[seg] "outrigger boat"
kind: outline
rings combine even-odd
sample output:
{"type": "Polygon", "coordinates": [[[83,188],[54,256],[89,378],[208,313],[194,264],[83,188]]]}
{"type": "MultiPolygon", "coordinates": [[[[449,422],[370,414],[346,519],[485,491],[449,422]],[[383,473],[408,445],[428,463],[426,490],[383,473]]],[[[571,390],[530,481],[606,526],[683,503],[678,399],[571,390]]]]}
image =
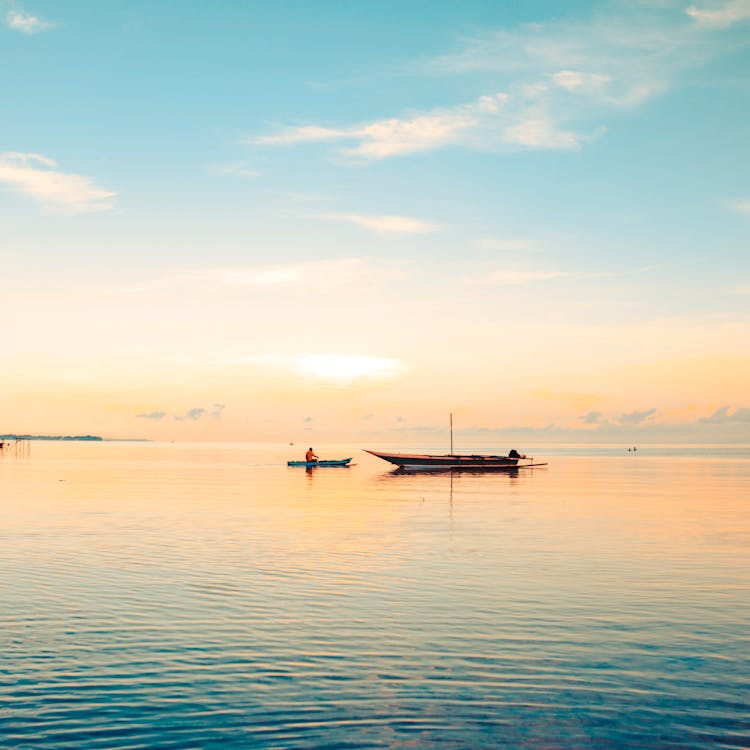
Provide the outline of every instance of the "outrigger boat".
{"type": "Polygon", "coordinates": [[[321,467],[348,466],[352,460],[352,456],[344,459],[334,460],[301,461],[288,461],[287,465],[291,467],[305,467],[309,468],[316,467],[321,467]]]}

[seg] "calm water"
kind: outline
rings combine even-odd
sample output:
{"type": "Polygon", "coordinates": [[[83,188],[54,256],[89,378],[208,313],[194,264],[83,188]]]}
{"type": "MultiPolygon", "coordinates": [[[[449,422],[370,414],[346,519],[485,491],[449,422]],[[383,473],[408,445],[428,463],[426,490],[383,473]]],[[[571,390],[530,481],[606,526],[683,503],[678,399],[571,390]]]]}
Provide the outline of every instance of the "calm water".
{"type": "MultiPolygon", "coordinates": [[[[295,446],[33,443],[28,457],[0,457],[0,746],[14,748],[750,748],[750,453],[747,448],[643,446],[636,457],[617,449],[548,448],[549,467],[510,474],[392,474],[386,464],[357,451],[351,469],[289,469],[283,464],[295,446]]],[[[315,445],[321,458],[352,454],[337,447],[315,445]]]]}

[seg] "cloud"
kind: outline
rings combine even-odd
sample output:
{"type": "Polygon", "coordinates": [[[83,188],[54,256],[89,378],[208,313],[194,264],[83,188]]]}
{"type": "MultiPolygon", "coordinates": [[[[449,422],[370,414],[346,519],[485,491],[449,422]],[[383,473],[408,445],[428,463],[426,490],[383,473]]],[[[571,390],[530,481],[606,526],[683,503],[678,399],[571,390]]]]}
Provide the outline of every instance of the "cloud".
{"type": "Polygon", "coordinates": [[[262,174],[258,170],[248,166],[241,162],[221,165],[214,165],[211,169],[214,174],[248,178],[254,178],[259,176],[262,174]]]}
{"type": "Polygon", "coordinates": [[[750,423],[750,408],[745,407],[737,408],[730,414],[731,406],[724,406],[719,408],[711,415],[697,420],[703,424],[723,425],[730,424],[743,424],[750,423]]]}
{"type": "Polygon", "coordinates": [[[551,78],[554,84],[569,91],[578,92],[587,92],[599,94],[612,82],[612,77],[608,75],[569,70],[563,70],[552,74],[551,78]]]}
{"type": "Polygon", "coordinates": [[[333,141],[345,138],[351,137],[353,131],[344,129],[332,129],[316,126],[300,126],[298,127],[288,128],[278,133],[259,137],[250,140],[251,143],[267,145],[293,145],[298,143],[324,141],[333,141]]]}
{"type": "MultiPolygon", "coordinates": [[[[513,30],[493,30],[468,38],[457,53],[441,56],[422,64],[423,72],[444,75],[491,74],[506,82],[507,90],[517,97],[524,92],[546,102],[554,119],[583,116],[636,106],[667,90],[685,75],[709,59],[730,51],[725,41],[712,40],[707,31],[694,23],[671,3],[630,3],[598,7],[589,17],[556,20],[545,23],[524,24],[513,30]]],[[[740,0],[746,6],[749,0],[740,0]]]]}
{"type": "Polygon", "coordinates": [[[750,216],[750,200],[746,200],[742,201],[737,201],[729,204],[729,207],[733,210],[742,214],[750,216]]]}
{"type": "Polygon", "coordinates": [[[546,281],[564,278],[582,278],[587,275],[570,272],[549,270],[551,271],[511,270],[509,269],[492,272],[470,280],[474,282],[489,285],[500,285],[513,286],[546,281]]]}
{"type": "Polygon", "coordinates": [[[481,276],[467,277],[463,280],[468,283],[486,285],[514,286],[560,279],[571,279],[578,280],[618,278],[631,275],[645,273],[653,270],[658,266],[645,266],[625,271],[601,272],[592,272],[549,270],[542,269],[538,270],[505,268],[495,271],[489,270],[481,276]]]}
{"type": "Polygon", "coordinates": [[[5,22],[8,27],[19,32],[30,35],[39,33],[55,25],[54,24],[43,20],[28,13],[16,10],[12,10],[7,13],[5,22]]]}
{"type": "Polygon", "coordinates": [[[524,96],[513,98],[508,93],[500,92],[484,95],[471,102],[417,114],[411,117],[381,119],[344,129],[325,129],[307,126],[288,128],[277,134],[250,139],[251,143],[263,145],[289,145],[325,141],[342,141],[352,144],[340,149],[344,155],[370,160],[376,160],[428,151],[456,144],[467,145],[478,149],[495,148],[576,149],[586,137],[558,128],[545,110],[543,104],[533,92],[527,91],[524,96]]]}
{"type": "Polygon", "coordinates": [[[196,421],[201,419],[206,413],[206,409],[201,407],[195,407],[188,410],[182,415],[173,415],[173,419],[180,421],[185,420],[189,420],[196,421]]]}
{"type": "Polygon", "coordinates": [[[676,3],[628,2],[596,7],[588,17],[521,25],[517,29],[489,31],[464,40],[458,52],[414,64],[407,74],[415,76],[480,76],[486,88],[484,95],[435,108],[341,126],[324,126],[308,123],[251,139],[252,144],[271,146],[289,146],[297,144],[332,144],[344,155],[370,161],[425,152],[451,146],[499,152],[525,150],[576,150],[606,132],[606,119],[639,106],[685,81],[695,81],[695,72],[705,63],[748,45],[748,39],[717,37],[716,30],[750,18],[750,0],[731,0],[714,10],[676,8],[676,3]]]}
{"type": "Polygon", "coordinates": [[[321,353],[303,353],[284,355],[268,353],[264,354],[242,355],[228,358],[179,360],[190,365],[224,369],[250,366],[268,370],[273,373],[282,372],[307,380],[311,378],[330,383],[341,385],[359,381],[392,379],[404,373],[407,369],[403,362],[396,358],[359,354],[321,353]]]}
{"type": "Polygon", "coordinates": [[[750,295],[750,284],[745,284],[743,285],[739,285],[730,291],[730,294],[743,295],[750,295]]]}
{"type": "Polygon", "coordinates": [[[221,404],[215,403],[213,406],[211,413],[211,417],[215,419],[220,419],[226,406],[225,404],[221,404]]]}
{"type": "Polygon", "coordinates": [[[717,28],[725,28],[741,22],[750,20],[750,0],[731,0],[722,6],[708,9],[693,6],[687,9],[686,13],[696,21],[701,26],[717,28]]]}
{"type": "Polygon", "coordinates": [[[590,411],[586,414],[581,416],[580,419],[587,424],[602,424],[606,422],[603,417],[602,413],[598,411],[590,411]]]}
{"type": "Polygon", "coordinates": [[[657,410],[654,408],[642,411],[635,411],[628,413],[619,415],[616,420],[619,424],[628,425],[639,425],[655,414],[657,410]]]}
{"type": "Polygon", "coordinates": [[[400,278],[404,271],[389,264],[378,264],[358,258],[331,258],[299,263],[237,267],[204,268],[187,270],[134,285],[106,290],[108,294],[131,294],[135,292],[160,292],[166,289],[184,287],[207,288],[251,288],[259,291],[266,290],[274,292],[278,289],[299,290],[317,294],[330,294],[336,291],[346,293],[359,292],[363,287],[400,278]]]}
{"type": "Polygon", "coordinates": [[[48,206],[67,212],[82,212],[108,210],[112,208],[116,193],[97,187],[89,177],[56,171],[57,164],[53,159],[37,154],[30,153],[4,152],[0,155],[0,183],[4,183],[15,191],[26,195],[48,206]]]}
{"type": "Polygon", "coordinates": [[[162,411],[151,411],[153,412],[141,413],[136,414],[136,417],[145,419],[160,420],[166,416],[166,412],[162,411]]]}
{"type": "Polygon", "coordinates": [[[524,239],[502,238],[493,238],[489,237],[478,239],[477,244],[480,249],[486,251],[495,251],[519,253],[532,252],[536,251],[536,246],[532,241],[524,239]]]}
{"type": "Polygon", "coordinates": [[[385,215],[377,216],[342,213],[333,213],[320,216],[324,219],[348,222],[382,234],[426,234],[441,230],[439,226],[420,219],[402,216],[393,216],[385,215]]]}

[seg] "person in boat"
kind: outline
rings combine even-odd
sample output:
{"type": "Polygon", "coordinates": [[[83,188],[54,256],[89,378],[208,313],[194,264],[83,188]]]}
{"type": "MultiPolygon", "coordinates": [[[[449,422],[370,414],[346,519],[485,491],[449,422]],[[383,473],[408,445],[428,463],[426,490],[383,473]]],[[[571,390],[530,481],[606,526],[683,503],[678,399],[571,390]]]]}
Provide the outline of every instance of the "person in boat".
{"type": "Polygon", "coordinates": [[[522,459],[526,458],[525,454],[521,454],[515,449],[511,449],[508,454],[508,458],[511,458],[522,459]]]}
{"type": "Polygon", "coordinates": [[[310,447],[306,452],[305,457],[305,461],[309,463],[312,462],[318,461],[318,457],[314,452],[312,447],[310,447]]]}

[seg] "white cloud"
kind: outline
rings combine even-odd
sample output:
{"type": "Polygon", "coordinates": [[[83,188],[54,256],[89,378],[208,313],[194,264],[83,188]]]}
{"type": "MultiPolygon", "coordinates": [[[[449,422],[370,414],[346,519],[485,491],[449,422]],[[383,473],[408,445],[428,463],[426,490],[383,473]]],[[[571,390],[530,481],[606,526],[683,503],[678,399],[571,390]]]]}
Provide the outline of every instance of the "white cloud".
{"type": "Polygon", "coordinates": [[[351,136],[351,131],[339,129],[332,129],[316,126],[301,126],[293,128],[289,128],[278,133],[251,139],[251,142],[260,144],[273,145],[291,145],[302,142],[331,141],[337,140],[351,136]]]}
{"type": "Polygon", "coordinates": [[[401,359],[361,354],[323,353],[304,353],[285,355],[267,353],[254,355],[243,355],[235,357],[215,359],[181,359],[179,363],[194,366],[201,366],[222,369],[252,366],[272,371],[281,371],[291,375],[305,379],[314,378],[321,381],[338,385],[350,384],[356,381],[383,380],[393,379],[403,374],[407,369],[401,359]]]}
{"type": "Polygon", "coordinates": [[[693,6],[687,9],[686,13],[696,21],[699,25],[717,28],[725,28],[741,22],[750,20],[750,0],[731,0],[722,6],[708,9],[693,6]]]}
{"type": "Polygon", "coordinates": [[[480,249],[486,251],[496,251],[518,253],[535,252],[536,248],[535,244],[529,240],[523,239],[501,238],[488,238],[479,239],[477,243],[480,249]]]}
{"type": "Polygon", "coordinates": [[[477,110],[471,106],[421,115],[408,119],[392,118],[373,122],[362,127],[355,133],[360,143],[344,152],[348,154],[376,159],[392,156],[429,150],[455,142],[463,132],[477,125],[477,110]]]}
{"type": "Polygon", "coordinates": [[[549,119],[532,118],[523,120],[502,130],[502,140],[508,143],[538,149],[562,150],[579,148],[582,138],[578,134],[558,130],[549,119]]]}
{"type": "Polygon", "coordinates": [[[353,142],[357,144],[343,149],[345,154],[373,159],[428,150],[445,145],[457,139],[459,133],[476,124],[469,112],[461,108],[453,111],[438,111],[406,119],[392,118],[379,120],[345,129],[330,129],[313,126],[303,126],[285,129],[279,133],[251,139],[252,143],[264,145],[290,145],[326,141],[338,141],[353,142]]]}
{"type": "Polygon", "coordinates": [[[582,92],[589,92],[600,93],[612,80],[611,76],[607,75],[578,71],[566,70],[555,72],[552,76],[553,82],[558,86],[569,91],[582,92]]]}
{"type": "Polygon", "coordinates": [[[482,150],[506,151],[524,149],[573,150],[605,131],[603,120],[625,108],[634,108],[694,75],[705,62],[749,44],[748,39],[720,39],[711,31],[750,18],[750,0],[731,0],[715,10],[677,9],[674,3],[622,3],[609,10],[600,8],[587,18],[524,25],[515,30],[490,32],[466,40],[459,53],[436,58],[411,69],[414,75],[462,75],[478,73],[495,78],[494,93],[449,106],[342,127],[325,127],[309,124],[253,139],[255,144],[282,145],[325,142],[338,145],[341,154],[371,160],[417,153],[454,145],[482,150]]]}
{"type": "Polygon", "coordinates": [[[55,24],[43,20],[28,13],[12,10],[6,14],[6,25],[12,29],[27,34],[35,34],[53,26],[55,24]]]}
{"type": "Polygon", "coordinates": [[[750,216],[750,200],[745,201],[737,201],[730,204],[731,209],[740,213],[750,216]]]}
{"type": "Polygon", "coordinates": [[[339,259],[325,259],[311,262],[249,267],[236,267],[205,269],[185,272],[173,280],[178,283],[195,283],[228,287],[246,287],[267,288],[280,287],[314,289],[320,292],[327,292],[336,287],[347,287],[359,282],[376,280],[379,275],[376,268],[371,268],[366,261],[356,258],[343,258],[339,259]]]}
{"type": "Polygon", "coordinates": [[[0,183],[4,183],[15,191],[26,195],[50,207],[69,212],[101,211],[111,209],[116,193],[97,187],[90,177],[58,171],[56,162],[48,157],[32,153],[0,152],[0,183]]]}
{"type": "Polygon", "coordinates": [[[250,288],[273,291],[284,288],[288,290],[301,290],[317,294],[329,294],[338,290],[346,292],[361,291],[363,285],[370,285],[385,281],[391,281],[401,276],[401,271],[390,265],[378,265],[359,258],[334,258],[307,262],[243,267],[223,267],[186,270],[132,286],[106,290],[106,293],[130,294],[140,292],[152,292],[181,287],[212,288],[250,288]]]}
{"type": "Polygon", "coordinates": [[[220,165],[216,165],[211,168],[215,174],[242,177],[248,177],[252,178],[260,176],[261,172],[240,162],[241,163],[237,163],[220,165]]]}
{"type": "Polygon", "coordinates": [[[614,272],[590,272],[547,270],[514,269],[505,268],[485,273],[480,277],[475,277],[464,279],[470,283],[485,285],[499,285],[514,286],[560,279],[574,279],[578,280],[615,278],[635,274],[645,273],[653,270],[656,266],[647,266],[626,271],[614,272]]]}
{"type": "Polygon", "coordinates": [[[487,275],[480,280],[483,284],[506,285],[520,285],[530,283],[540,282],[562,278],[571,277],[573,274],[567,272],[557,271],[536,271],[508,270],[506,271],[498,271],[487,275]]]}
{"type": "Polygon", "coordinates": [[[449,108],[436,109],[408,118],[388,118],[338,130],[307,127],[290,128],[278,134],[251,139],[252,143],[270,145],[287,145],[322,141],[341,141],[355,144],[342,147],[341,154],[372,160],[427,151],[458,144],[479,149],[522,147],[542,149],[575,149],[585,137],[557,127],[548,114],[542,96],[543,89],[525,87],[514,96],[501,92],[480,96],[476,100],[449,108]]]}
{"type": "Polygon", "coordinates": [[[367,229],[384,234],[426,234],[440,230],[439,226],[420,219],[402,216],[392,216],[386,215],[376,216],[342,213],[324,214],[323,219],[337,220],[352,223],[367,229]]]}

